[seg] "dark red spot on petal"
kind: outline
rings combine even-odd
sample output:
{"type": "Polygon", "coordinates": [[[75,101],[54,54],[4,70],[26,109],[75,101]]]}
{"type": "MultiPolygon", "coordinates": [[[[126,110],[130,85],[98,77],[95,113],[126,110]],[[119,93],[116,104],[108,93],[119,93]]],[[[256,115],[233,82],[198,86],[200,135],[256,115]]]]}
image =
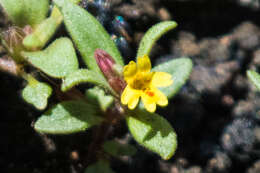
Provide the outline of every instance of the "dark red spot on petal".
{"type": "Polygon", "coordinates": [[[150,91],[146,91],[146,94],[151,97],[155,96],[154,95],[154,93],[150,91]]]}

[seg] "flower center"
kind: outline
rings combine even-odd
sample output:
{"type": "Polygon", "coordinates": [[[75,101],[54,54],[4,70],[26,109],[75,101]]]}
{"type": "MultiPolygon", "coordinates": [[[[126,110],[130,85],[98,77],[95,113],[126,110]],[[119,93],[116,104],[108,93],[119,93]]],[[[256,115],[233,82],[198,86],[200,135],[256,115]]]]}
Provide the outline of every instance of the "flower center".
{"type": "Polygon", "coordinates": [[[130,84],[130,85],[133,89],[140,90],[149,90],[150,86],[150,83],[152,79],[153,75],[153,73],[146,73],[138,72],[135,76],[134,78],[130,84]]]}

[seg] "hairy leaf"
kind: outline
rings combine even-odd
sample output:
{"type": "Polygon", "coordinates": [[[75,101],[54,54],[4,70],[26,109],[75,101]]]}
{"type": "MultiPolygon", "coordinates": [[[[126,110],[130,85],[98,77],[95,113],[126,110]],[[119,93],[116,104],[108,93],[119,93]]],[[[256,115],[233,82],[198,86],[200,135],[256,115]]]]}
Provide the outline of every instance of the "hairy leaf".
{"type": "Polygon", "coordinates": [[[152,48],[156,41],[163,35],[167,32],[173,29],[177,26],[177,23],[173,21],[165,21],[160,23],[159,23],[150,28],[145,34],[142,39],[139,45],[138,52],[136,57],[141,57],[145,55],[149,55],[152,48]]]}
{"type": "Polygon", "coordinates": [[[75,4],[68,1],[70,0],[54,0],[54,3],[60,8],[63,15],[65,25],[69,33],[78,49],[82,56],[84,61],[92,71],[99,72],[101,73],[96,63],[94,56],[94,52],[97,48],[102,49],[109,53],[115,60],[118,64],[123,65],[123,61],[121,56],[114,42],[111,40],[109,35],[100,23],[96,19],[96,18],[89,13],[84,9],[75,4]]]}
{"type": "Polygon", "coordinates": [[[22,52],[23,56],[27,58],[30,63],[52,77],[61,78],[62,78],[78,69],[78,62],[74,48],[72,42],[67,38],[60,38],[56,40],[51,44],[51,45],[44,50],[43,51],[31,52],[22,52]]]}
{"type": "Polygon", "coordinates": [[[131,111],[127,117],[127,124],[131,133],[136,141],[141,145],[154,152],[158,154],[164,159],[166,160],[171,158],[175,152],[175,151],[177,147],[177,142],[176,135],[173,129],[167,120],[157,114],[153,113],[151,113],[141,110],[137,110],[135,111],[131,111]]]}
{"type": "Polygon", "coordinates": [[[111,105],[112,104],[114,99],[113,98],[113,97],[109,95],[105,95],[105,94],[104,90],[98,87],[94,87],[94,88],[89,89],[86,91],[86,95],[89,100],[95,102],[100,106],[101,110],[105,112],[111,105]]]}
{"type": "Polygon", "coordinates": [[[97,73],[86,69],[80,69],[72,73],[65,77],[65,78],[62,84],[62,91],[66,91],[77,85],[81,84],[79,83],[83,83],[87,82],[90,83],[106,88],[110,88],[110,87],[103,76],[103,75],[97,73]]]}
{"type": "Polygon", "coordinates": [[[180,89],[186,82],[189,77],[192,70],[192,61],[188,58],[177,58],[179,59],[174,59],[159,65],[154,67],[152,70],[154,71],[158,71],[170,73],[172,76],[173,80],[173,84],[167,87],[163,87],[159,89],[169,98],[173,97],[176,93],[177,94],[180,89]]]}
{"type": "Polygon", "coordinates": [[[49,98],[52,92],[52,89],[48,84],[39,82],[35,80],[33,82],[29,82],[27,86],[23,89],[22,93],[22,97],[23,97],[25,101],[31,104],[37,108],[37,109],[42,110],[46,108],[48,102],[48,98],[49,98]]]}
{"type": "Polygon", "coordinates": [[[35,128],[38,132],[52,134],[69,134],[78,132],[83,131],[91,127],[100,123],[102,119],[100,118],[102,117],[97,116],[97,107],[82,101],[65,101],[63,102],[58,104],[53,107],[46,112],[37,120],[35,124],[35,128]]]}
{"type": "Polygon", "coordinates": [[[40,23],[31,34],[25,37],[23,41],[23,45],[28,49],[31,50],[35,50],[43,48],[49,40],[55,33],[55,32],[60,25],[62,21],[62,16],[57,7],[54,7],[52,11],[52,12],[51,16],[40,23]]]}
{"type": "Polygon", "coordinates": [[[49,0],[0,0],[0,3],[3,7],[5,11],[10,19],[15,25],[23,27],[23,26],[28,25],[35,26],[45,19],[47,15],[49,8],[49,0]]]}
{"type": "Polygon", "coordinates": [[[250,80],[259,91],[260,89],[260,74],[252,70],[248,70],[247,73],[247,75],[250,80]]]}

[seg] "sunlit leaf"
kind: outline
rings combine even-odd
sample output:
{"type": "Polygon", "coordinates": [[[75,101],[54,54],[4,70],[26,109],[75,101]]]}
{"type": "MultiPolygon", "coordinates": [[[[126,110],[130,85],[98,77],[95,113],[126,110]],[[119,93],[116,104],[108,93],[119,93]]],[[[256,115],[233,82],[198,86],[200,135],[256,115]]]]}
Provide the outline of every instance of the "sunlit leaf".
{"type": "Polygon", "coordinates": [[[0,3],[3,7],[9,18],[15,25],[23,27],[23,26],[28,25],[35,26],[45,19],[47,15],[49,8],[49,0],[0,0],[0,3]]]}
{"type": "Polygon", "coordinates": [[[77,70],[78,68],[78,62],[74,48],[72,42],[67,38],[60,38],[56,40],[51,44],[51,45],[44,50],[43,51],[31,52],[22,52],[23,56],[27,58],[30,63],[34,66],[38,68],[47,74],[53,77],[60,78],[64,77],[69,74],[77,70]]]}
{"type": "Polygon", "coordinates": [[[150,150],[158,154],[164,159],[166,160],[171,158],[174,154],[177,147],[177,138],[175,133],[169,122],[162,117],[157,114],[153,113],[151,113],[141,110],[135,110],[137,111],[133,111],[129,112],[129,114],[126,119],[127,120],[127,124],[131,133],[136,141],[141,145],[150,150]]]}
{"type": "Polygon", "coordinates": [[[52,12],[51,16],[43,21],[38,25],[36,27],[32,33],[24,38],[23,43],[23,44],[27,49],[31,50],[35,50],[43,48],[50,39],[55,33],[55,32],[60,25],[62,21],[62,17],[60,12],[59,12],[58,8],[54,7],[52,11],[52,12]]]}
{"type": "Polygon", "coordinates": [[[97,115],[98,111],[97,107],[82,101],[66,101],[61,103],[60,103],[51,108],[46,112],[36,121],[35,126],[36,131],[43,133],[54,134],[69,134],[78,132],[83,131],[91,127],[100,123],[102,119],[97,115]]]}
{"type": "Polygon", "coordinates": [[[250,80],[259,91],[260,89],[260,74],[252,70],[248,70],[247,73],[247,75],[250,80]]]}
{"type": "Polygon", "coordinates": [[[69,33],[82,56],[84,61],[92,71],[99,72],[101,73],[98,67],[94,58],[94,52],[97,48],[102,49],[109,53],[115,60],[118,64],[123,65],[123,61],[121,56],[114,42],[111,40],[109,35],[103,27],[97,20],[97,19],[84,9],[75,4],[72,3],[67,0],[54,0],[54,3],[60,8],[63,15],[65,25],[69,33]]]}
{"type": "Polygon", "coordinates": [[[173,21],[165,21],[160,23],[159,23],[150,28],[145,34],[142,39],[139,45],[138,52],[136,57],[141,57],[145,55],[149,55],[151,50],[153,46],[159,38],[167,32],[173,29],[177,26],[177,23],[173,21]]]}
{"type": "Polygon", "coordinates": [[[52,89],[48,84],[36,81],[35,79],[33,82],[29,82],[27,86],[23,89],[22,93],[22,97],[23,97],[25,101],[31,104],[37,108],[37,109],[42,110],[46,108],[48,102],[48,98],[49,98],[52,92],[52,89]]]}
{"type": "Polygon", "coordinates": [[[105,94],[104,90],[98,87],[94,87],[94,88],[89,89],[86,91],[86,95],[88,99],[92,101],[97,103],[100,106],[101,110],[105,112],[111,105],[112,104],[114,100],[112,96],[108,95],[105,95],[105,94]]]}
{"type": "Polygon", "coordinates": [[[163,87],[159,89],[169,98],[173,97],[176,93],[177,94],[180,89],[186,82],[189,77],[192,70],[192,61],[188,58],[177,58],[179,59],[174,59],[164,63],[157,66],[156,66],[152,69],[153,71],[166,72],[171,74],[173,79],[173,84],[167,87],[163,87]]]}
{"type": "Polygon", "coordinates": [[[66,91],[77,85],[78,85],[81,83],[89,83],[93,84],[106,88],[110,88],[104,77],[100,74],[86,69],[80,69],[72,73],[65,77],[65,78],[62,84],[62,91],[66,91]]]}

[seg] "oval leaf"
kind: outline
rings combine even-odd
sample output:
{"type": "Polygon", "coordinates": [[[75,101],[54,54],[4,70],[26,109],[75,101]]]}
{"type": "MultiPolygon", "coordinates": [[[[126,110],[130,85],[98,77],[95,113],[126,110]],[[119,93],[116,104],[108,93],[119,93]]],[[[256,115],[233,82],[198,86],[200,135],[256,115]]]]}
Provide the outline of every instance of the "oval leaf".
{"type": "Polygon", "coordinates": [[[98,87],[96,87],[86,90],[86,96],[88,99],[89,100],[93,102],[94,103],[96,102],[104,113],[109,107],[110,107],[114,100],[112,96],[108,95],[105,95],[105,94],[104,90],[98,87]]]}
{"type": "Polygon", "coordinates": [[[49,0],[0,0],[0,3],[3,7],[5,11],[10,19],[15,25],[23,27],[23,26],[28,25],[34,26],[38,24],[46,18],[49,8],[49,0]]]}
{"type": "Polygon", "coordinates": [[[255,86],[259,91],[260,89],[260,74],[252,70],[248,70],[247,73],[247,75],[250,80],[255,86]]]}
{"type": "Polygon", "coordinates": [[[127,117],[126,120],[127,120],[127,124],[131,133],[136,141],[141,145],[154,152],[158,154],[164,159],[166,160],[171,158],[175,152],[175,151],[177,147],[177,138],[175,133],[169,122],[162,117],[157,114],[144,111],[140,110],[135,110],[137,111],[131,111],[127,117]]]}
{"type": "Polygon", "coordinates": [[[23,44],[27,49],[32,50],[42,49],[49,40],[55,33],[55,32],[60,25],[62,21],[62,16],[57,7],[54,6],[51,16],[40,23],[35,29],[33,33],[25,37],[23,41],[23,44]]]}
{"type": "Polygon", "coordinates": [[[109,163],[107,161],[103,160],[99,160],[99,161],[87,167],[84,173],[115,173],[110,167],[109,163]]]}
{"type": "Polygon", "coordinates": [[[75,4],[72,3],[67,0],[54,0],[54,3],[60,8],[63,15],[65,25],[69,33],[82,56],[84,61],[92,71],[99,72],[101,73],[96,63],[94,56],[94,51],[98,48],[102,49],[109,53],[115,60],[118,64],[123,65],[123,61],[121,56],[114,42],[110,38],[109,34],[105,30],[101,24],[89,13],[84,9],[75,4]]]}
{"type": "Polygon", "coordinates": [[[64,81],[63,81],[61,90],[65,92],[66,91],[67,91],[73,87],[81,83],[88,82],[93,84],[98,85],[105,88],[110,88],[108,84],[103,76],[95,72],[85,69],[80,69],[72,73],[65,77],[64,81]]]}
{"type": "Polygon", "coordinates": [[[106,141],[103,145],[103,147],[104,151],[115,157],[122,156],[133,156],[136,152],[137,151],[135,147],[133,145],[127,144],[122,144],[118,142],[114,141],[106,141]]]}
{"type": "Polygon", "coordinates": [[[177,94],[180,89],[186,82],[189,77],[192,70],[192,61],[188,58],[177,58],[179,59],[174,59],[156,66],[151,70],[155,71],[166,72],[171,74],[173,78],[173,84],[167,87],[160,88],[161,91],[169,98],[173,97],[176,93],[177,94]]]}
{"type": "Polygon", "coordinates": [[[48,102],[48,98],[49,98],[52,92],[52,89],[48,84],[39,82],[35,80],[34,82],[29,82],[27,86],[23,89],[22,93],[22,97],[23,97],[25,101],[31,104],[37,108],[37,109],[42,110],[46,108],[48,102]]]}
{"type": "Polygon", "coordinates": [[[51,45],[44,50],[43,51],[31,52],[22,52],[23,56],[27,58],[30,63],[52,77],[61,78],[77,70],[78,68],[78,62],[74,48],[72,42],[67,38],[60,38],[56,40],[51,44],[51,45]]]}
{"type": "Polygon", "coordinates": [[[86,103],[82,101],[66,101],[56,105],[43,114],[40,118],[36,121],[35,126],[36,131],[43,133],[54,134],[69,134],[78,132],[86,130],[86,129],[98,124],[101,122],[101,117],[97,116],[97,107],[94,106],[86,103]]]}
{"type": "Polygon", "coordinates": [[[137,57],[141,57],[145,55],[149,55],[152,48],[156,41],[163,35],[167,32],[173,29],[177,26],[177,23],[173,21],[165,21],[160,23],[159,23],[150,28],[145,34],[142,39],[139,45],[137,56],[137,57]]]}

